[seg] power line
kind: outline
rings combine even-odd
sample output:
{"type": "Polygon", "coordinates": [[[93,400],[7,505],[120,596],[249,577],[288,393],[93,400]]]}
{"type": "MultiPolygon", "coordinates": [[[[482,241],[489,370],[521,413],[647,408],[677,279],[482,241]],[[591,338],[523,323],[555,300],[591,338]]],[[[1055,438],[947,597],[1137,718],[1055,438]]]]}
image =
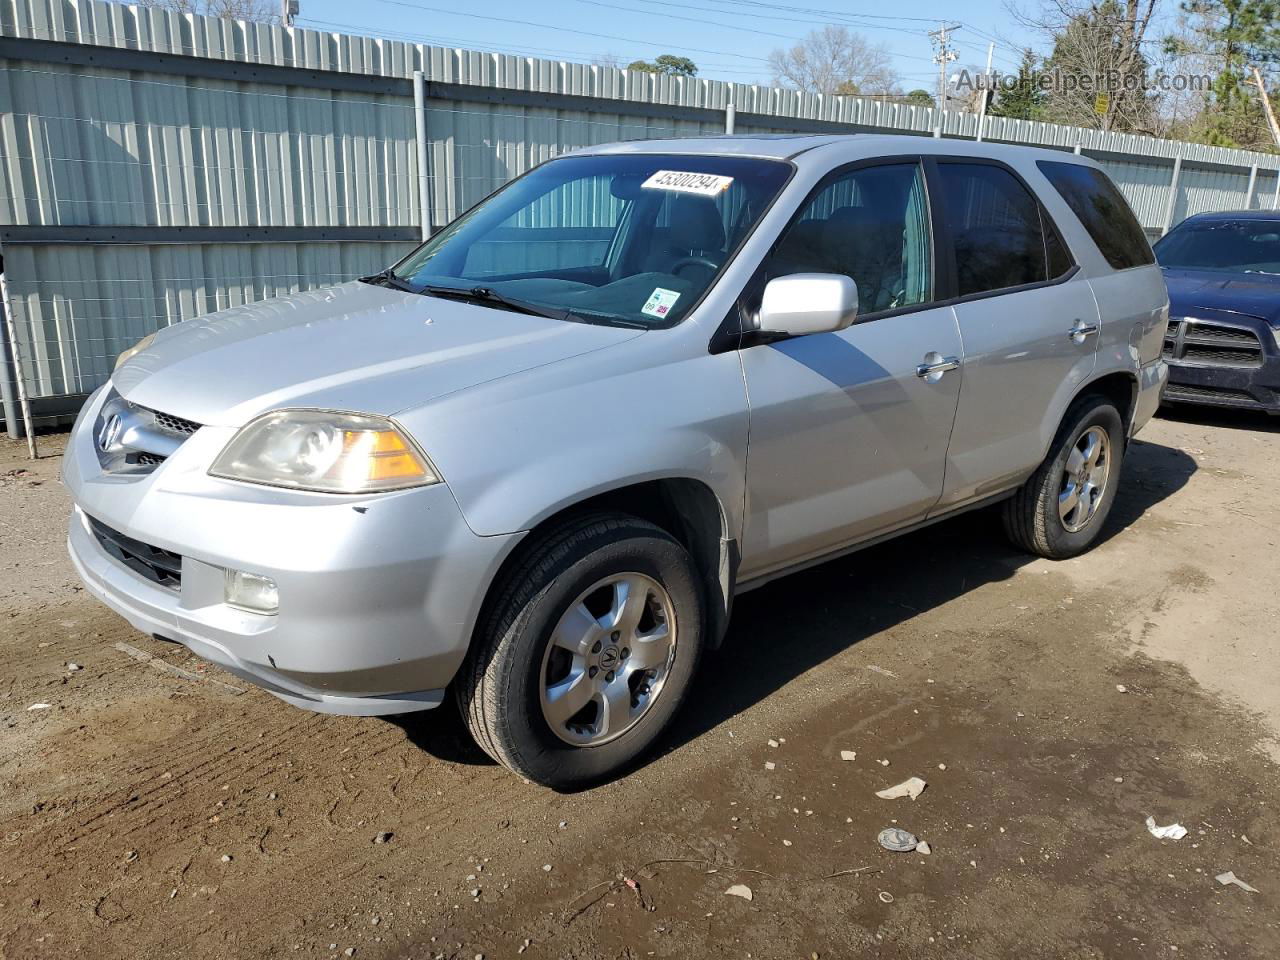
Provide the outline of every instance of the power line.
{"type": "MultiPolygon", "coordinates": [[[[439,14],[553,30],[560,32],[630,43],[635,42],[632,38],[575,29],[558,24],[551,24],[543,22],[470,13],[406,2],[406,0],[374,0],[374,2],[439,14]]],[[[749,60],[767,62],[767,58],[735,53],[731,51],[710,49],[678,44],[668,43],[667,46],[673,49],[717,55],[734,56],[749,60]]]]}

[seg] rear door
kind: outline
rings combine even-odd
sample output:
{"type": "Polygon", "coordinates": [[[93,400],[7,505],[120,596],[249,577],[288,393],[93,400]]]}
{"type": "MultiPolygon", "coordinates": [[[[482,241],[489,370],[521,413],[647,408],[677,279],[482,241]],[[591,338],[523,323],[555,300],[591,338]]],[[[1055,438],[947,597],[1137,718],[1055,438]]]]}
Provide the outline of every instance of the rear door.
{"type": "Polygon", "coordinates": [[[1095,366],[1100,317],[1094,296],[1050,217],[1021,177],[1005,164],[976,158],[940,158],[930,166],[931,194],[939,198],[944,224],[938,250],[952,272],[955,310],[964,347],[964,377],[949,448],[944,492],[934,512],[1009,488],[1042,460],[1067,401],[1095,366]]]}
{"type": "Polygon", "coordinates": [[[859,288],[859,322],[843,331],[750,346],[741,352],[751,411],[747,480],[747,515],[740,575],[744,581],[922,518],[941,494],[947,444],[960,390],[960,340],[953,308],[936,304],[932,227],[923,168],[918,158],[903,158],[837,169],[814,190],[767,259],[760,281],[796,273],[837,273],[853,277],[859,288]]]}

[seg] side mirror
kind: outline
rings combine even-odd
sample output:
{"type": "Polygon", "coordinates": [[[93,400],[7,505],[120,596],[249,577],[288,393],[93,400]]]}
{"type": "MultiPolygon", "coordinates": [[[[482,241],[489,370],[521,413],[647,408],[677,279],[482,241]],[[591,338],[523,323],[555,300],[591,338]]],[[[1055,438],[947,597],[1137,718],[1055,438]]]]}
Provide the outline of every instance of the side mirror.
{"type": "Polygon", "coordinates": [[[858,307],[858,293],[855,281],[846,275],[810,273],[779,277],[769,281],[764,290],[759,313],[759,328],[761,332],[796,336],[839,331],[851,325],[856,318],[858,307]]]}

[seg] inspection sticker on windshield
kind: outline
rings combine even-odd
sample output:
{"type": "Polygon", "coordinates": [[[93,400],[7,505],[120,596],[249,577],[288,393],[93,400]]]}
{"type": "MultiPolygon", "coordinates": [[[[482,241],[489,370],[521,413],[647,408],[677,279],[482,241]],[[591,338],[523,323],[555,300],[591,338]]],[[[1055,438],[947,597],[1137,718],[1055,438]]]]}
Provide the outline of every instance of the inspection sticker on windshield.
{"type": "Polygon", "coordinates": [[[641,309],[642,313],[659,318],[663,318],[667,316],[671,308],[680,296],[679,292],[661,288],[655,288],[650,297],[641,309]]]}
{"type": "Polygon", "coordinates": [[[733,177],[701,173],[660,170],[648,178],[641,186],[646,189],[658,189],[704,196],[715,197],[727,190],[733,181],[733,177]]]}

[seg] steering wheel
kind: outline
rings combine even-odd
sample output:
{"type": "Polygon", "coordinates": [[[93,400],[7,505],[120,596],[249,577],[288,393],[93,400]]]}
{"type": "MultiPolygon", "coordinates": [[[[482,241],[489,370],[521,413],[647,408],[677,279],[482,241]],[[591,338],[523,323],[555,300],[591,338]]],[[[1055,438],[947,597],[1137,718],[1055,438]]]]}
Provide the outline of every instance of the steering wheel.
{"type": "Polygon", "coordinates": [[[695,266],[702,267],[708,270],[713,274],[719,271],[720,265],[706,257],[694,256],[688,256],[677,260],[671,267],[669,272],[674,275],[678,275],[683,268],[690,266],[695,266]]]}

